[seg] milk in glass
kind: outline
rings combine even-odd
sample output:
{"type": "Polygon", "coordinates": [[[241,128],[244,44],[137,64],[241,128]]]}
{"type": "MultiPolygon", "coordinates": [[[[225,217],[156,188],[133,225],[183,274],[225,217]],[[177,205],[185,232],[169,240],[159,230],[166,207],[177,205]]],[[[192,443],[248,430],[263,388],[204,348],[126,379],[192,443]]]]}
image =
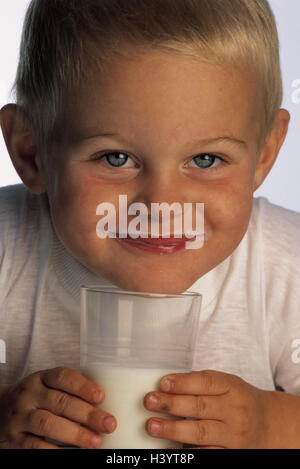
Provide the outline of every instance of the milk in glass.
{"type": "Polygon", "coordinates": [[[155,448],[159,449],[168,448],[179,448],[183,446],[176,442],[158,438],[151,437],[145,430],[145,423],[151,417],[174,418],[165,414],[152,413],[145,408],[143,404],[144,397],[148,392],[158,390],[158,385],[161,378],[167,374],[180,372],[180,370],[141,368],[126,368],[115,366],[108,366],[98,363],[89,363],[83,368],[82,373],[89,379],[97,383],[104,389],[106,397],[103,403],[99,407],[111,414],[117,419],[118,425],[115,431],[110,434],[101,434],[102,439],[101,449],[109,449],[146,448],[150,449],[155,448]]]}

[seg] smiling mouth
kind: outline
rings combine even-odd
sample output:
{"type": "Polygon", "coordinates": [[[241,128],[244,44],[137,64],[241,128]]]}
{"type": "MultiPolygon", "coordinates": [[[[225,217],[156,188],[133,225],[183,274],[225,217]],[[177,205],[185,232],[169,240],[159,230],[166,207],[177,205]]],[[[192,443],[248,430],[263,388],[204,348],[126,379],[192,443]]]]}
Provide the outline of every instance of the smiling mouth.
{"type": "Polygon", "coordinates": [[[161,237],[155,238],[147,237],[149,238],[142,237],[134,238],[129,235],[125,238],[121,238],[117,235],[117,239],[121,242],[134,249],[138,249],[143,251],[148,252],[163,254],[171,254],[177,252],[186,248],[186,242],[188,241],[193,242],[197,237],[190,238],[183,236],[180,238],[172,236],[172,235],[167,238],[161,237]]]}

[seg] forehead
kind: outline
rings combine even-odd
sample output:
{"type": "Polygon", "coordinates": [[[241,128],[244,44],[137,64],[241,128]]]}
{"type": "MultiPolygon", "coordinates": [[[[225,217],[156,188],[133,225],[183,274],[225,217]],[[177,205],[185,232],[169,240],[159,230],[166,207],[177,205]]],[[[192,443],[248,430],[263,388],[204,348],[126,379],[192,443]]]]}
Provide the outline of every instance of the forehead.
{"type": "Polygon", "coordinates": [[[202,62],[198,59],[172,53],[154,51],[126,58],[111,58],[106,64],[105,71],[101,73],[94,71],[90,82],[86,82],[82,92],[76,101],[71,115],[73,135],[80,139],[101,131],[115,131],[120,128],[138,138],[145,134],[145,128],[149,134],[159,133],[168,137],[181,132],[186,134],[198,132],[208,134],[212,132],[227,132],[243,133],[250,125],[259,126],[259,114],[257,104],[259,102],[257,81],[254,73],[227,66],[221,66],[202,62]]]}

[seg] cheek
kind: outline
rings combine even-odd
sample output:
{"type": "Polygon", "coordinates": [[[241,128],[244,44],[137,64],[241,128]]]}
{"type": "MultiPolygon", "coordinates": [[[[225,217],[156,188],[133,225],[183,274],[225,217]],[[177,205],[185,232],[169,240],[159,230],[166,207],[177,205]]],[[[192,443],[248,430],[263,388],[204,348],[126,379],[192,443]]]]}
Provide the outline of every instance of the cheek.
{"type": "Polygon", "coordinates": [[[238,237],[246,231],[251,213],[253,196],[252,177],[250,172],[239,172],[235,178],[227,179],[219,182],[209,193],[206,199],[206,219],[213,229],[225,231],[230,231],[238,237]]]}
{"type": "Polygon", "coordinates": [[[52,196],[50,203],[53,223],[58,234],[65,244],[79,245],[85,241],[94,242],[99,241],[96,235],[96,227],[99,217],[96,213],[96,209],[99,203],[103,201],[109,201],[106,196],[106,191],[103,191],[100,184],[85,176],[84,172],[70,171],[58,179],[56,192],[52,196]]]}

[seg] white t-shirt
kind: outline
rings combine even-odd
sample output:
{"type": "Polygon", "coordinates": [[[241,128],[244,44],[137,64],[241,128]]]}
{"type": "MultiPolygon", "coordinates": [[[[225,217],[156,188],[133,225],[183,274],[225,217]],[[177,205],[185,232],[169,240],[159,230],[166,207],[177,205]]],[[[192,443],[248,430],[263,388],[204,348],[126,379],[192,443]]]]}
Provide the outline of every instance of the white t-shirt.
{"type": "MultiPolygon", "coordinates": [[[[300,395],[300,214],[271,204],[265,198],[256,198],[253,204],[253,211],[247,232],[239,246],[225,261],[195,282],[188,290],[203,294],[200,325],[194,366],[195,370],[212,369],[235,374],[261,389],[271,390],[278,386],[291,393],[300,395]]],[[[58,366],[69,366],[80,372],[80,285],[109,285],[109,282],[93,274],[69,254],[54,232],[50,217],[47,196],[33,194],[23,184],[0,188],[0,346],[0,384],[13,383],[33,372],[58,366]]]]}

